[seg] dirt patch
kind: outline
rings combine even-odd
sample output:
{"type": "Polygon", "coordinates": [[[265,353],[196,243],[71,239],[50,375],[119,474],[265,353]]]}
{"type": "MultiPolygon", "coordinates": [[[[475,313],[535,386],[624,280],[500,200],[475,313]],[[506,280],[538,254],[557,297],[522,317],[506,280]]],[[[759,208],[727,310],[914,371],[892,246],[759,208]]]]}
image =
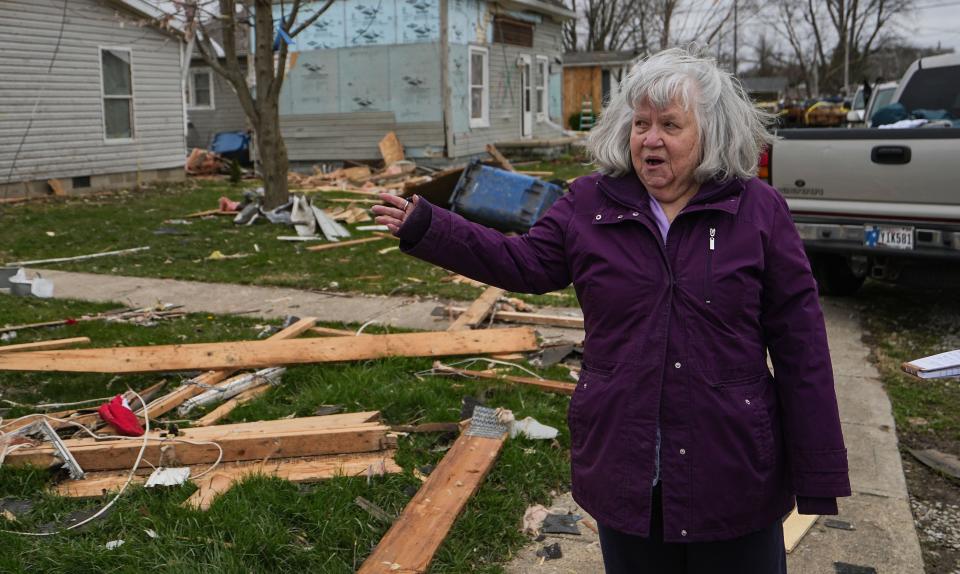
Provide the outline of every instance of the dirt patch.
{"type": "Polygon", "coordinates": [[[914,521],[921,545],[926,574],[960,574],[960,486],[955,479],[945,476],[927,467],[911,455],[906,447],[917,449],[935,448],[944,452],[960,452],[960,443],[942,440],[931,440],[932,437],[921,437],[911,433],[901,436],[901,453],[914,521]]]}

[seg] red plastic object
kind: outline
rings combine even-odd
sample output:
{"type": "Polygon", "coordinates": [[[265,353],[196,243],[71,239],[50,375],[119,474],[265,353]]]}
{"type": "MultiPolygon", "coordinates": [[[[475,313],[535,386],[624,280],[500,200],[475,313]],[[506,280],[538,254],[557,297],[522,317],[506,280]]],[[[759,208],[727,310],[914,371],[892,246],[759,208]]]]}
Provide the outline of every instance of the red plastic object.
{"type": "Polygon", "coordinates": [[[99,407],[98,412],[101,418],[116,430],[120,435],[137,437],[143,435],[144,431],[140,424],[138,419],[133,411],[125,405],[121,395],[117,395],[109,402],[99,407]]]}

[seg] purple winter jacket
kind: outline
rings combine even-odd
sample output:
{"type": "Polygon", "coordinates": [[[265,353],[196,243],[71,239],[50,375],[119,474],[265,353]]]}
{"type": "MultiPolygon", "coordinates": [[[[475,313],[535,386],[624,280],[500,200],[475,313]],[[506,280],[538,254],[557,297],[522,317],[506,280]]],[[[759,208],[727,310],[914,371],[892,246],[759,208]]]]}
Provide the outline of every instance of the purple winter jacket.
{"type": "Polygon", "coordinates": [[[724,541],[768,526],[788,512],[798,496],[801,512],[836,513],[835,497],[850,495],[846,453],[841,430],[823,316],[808,260],[784,199],[760,179],[706,182],[671,224],[665,245],[651,213],[647,193],[634,173],[617,178],[594,174],[578,180],[524,236],[508,237],[421,200],[398,232],[404,252],[477,280],[515,292],[541,293],[560,289],[573,282],[583,313],[586,334],[583,367],[569,409],[573,494],[576,501],[606,527],[641,536],[649,536],[657,426],[662,430],[660,455],[665,542],[724,541]],[[776,377],[766,368],[769,350],[776,377]]]}

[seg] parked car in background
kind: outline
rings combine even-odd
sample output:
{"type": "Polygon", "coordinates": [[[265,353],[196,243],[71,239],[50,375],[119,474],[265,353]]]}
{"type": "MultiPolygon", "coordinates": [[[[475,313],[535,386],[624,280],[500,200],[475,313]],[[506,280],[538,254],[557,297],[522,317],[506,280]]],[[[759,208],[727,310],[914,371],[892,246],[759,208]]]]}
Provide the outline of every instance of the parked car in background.
{"type": "Polygon", "coordinates": [[[848,127],[870,127],[870,121],[875,113],[878,109],[891,103],[899,83],[897,81],[879,83],[874,85],[870,98],[866,99],[863,98],[863,88],[858,89],[854,99],[854,108],[849,111],[846,118],[848,127]],[[863,105],[859,109],[856,107],[858,103],[858,96],[863,105]]]}
{"type": "MultiPolygon", "coordinates": [[[[777,140],[762,161],[762,173],[785,196],[803,240],[823,294],[854,294],[867,276],[894,281],[913,279],[935,284],[939,279],[960,280],[960,186],[960,127],[934,127],[906,129],[780,129],[777,140]]],[[[885,83],[875,88],[867,118],[885,99],[903,105],[907,112],[944,110],[945,115],[960,119],[960,53],[923,58],[912,65],[892,92],[885,83]]],[[[937,124],[960,126],[949,121],[937,124]]]]}

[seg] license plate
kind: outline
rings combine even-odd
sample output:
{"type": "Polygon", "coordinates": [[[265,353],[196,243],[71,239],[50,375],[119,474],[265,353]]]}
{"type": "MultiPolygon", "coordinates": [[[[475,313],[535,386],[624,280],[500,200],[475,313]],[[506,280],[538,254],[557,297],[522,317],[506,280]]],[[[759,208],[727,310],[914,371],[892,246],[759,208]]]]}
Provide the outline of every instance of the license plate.
{"type": "Polygon", "coordinates": [[[911,227],[900,227],[869,225],[865,226],[864,244],[868,247],[881,247],[906,250],[912,250],[914,247],[914,229],[911,227]]]}

